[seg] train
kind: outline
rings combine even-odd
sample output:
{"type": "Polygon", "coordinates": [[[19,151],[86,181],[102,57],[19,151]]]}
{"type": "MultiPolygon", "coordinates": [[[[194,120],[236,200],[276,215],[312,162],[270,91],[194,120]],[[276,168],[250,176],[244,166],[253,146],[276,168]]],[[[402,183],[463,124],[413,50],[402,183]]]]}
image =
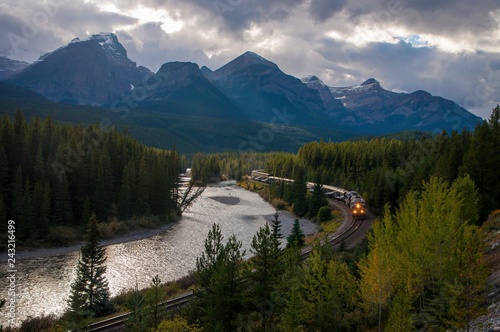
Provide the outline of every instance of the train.
{"type": "MultiPolygon", "coordinates": [[[[335,199],[342,202],[350,207],[354,219],[364,219],[366,216],[366,212],[365,201],[360,194],[355,191],[349,191],[345,189],[332,186],[328,185],[323,185],[323,189],[325,194],[328,198],[335,199]]],[[[293,182],[292,179],[281,178],[272,176],[272,174],[268,173],[263,170],[253,170],[251,173],[251,177],[253,180],[267,183],[271,183],[277,181],[293,182]]],[[[308,181],[307,186],[310,192],[314,186],[314,183],[308,181]]]]}

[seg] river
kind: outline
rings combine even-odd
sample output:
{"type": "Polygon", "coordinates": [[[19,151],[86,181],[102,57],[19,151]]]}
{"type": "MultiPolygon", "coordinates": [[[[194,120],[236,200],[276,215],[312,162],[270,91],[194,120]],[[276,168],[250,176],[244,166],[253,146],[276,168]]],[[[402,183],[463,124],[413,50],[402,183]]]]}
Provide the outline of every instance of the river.
{"type": "MultiPolygon", "coordinates": [[[[258,195],[237,187],[234,182],[224,182],[217,185],[208,187],[203,194],[184,214],[182,218],[167,230],[153,236],[138,240],[106,246],[107,262],[107,276],[112,297],[125,290],[132,289],[137,282],[139,288],[147,287],[153,276],[158,274],[163,282],[178,279],[195,268],[197,257],[202,253],[204,241],[213,223],[218,223],[226,239],[233,234],[242,242],[248,257],[252,238],[259,228],[274,218],[274,209],[258,195]]],[[[79,251],[60,250],[61,254],[54,254],[47,256],[30,257],[16,262],[17,275],[16,286],[16,321],[17,325],[29,316],[38,316],[42,314],[61,314],[65,308],[79,255],[79,251]]],[[[282,233],[286,236],[290,232],[294,217],[285,212],[279,216],[282,223],[282,233]]],[[[0,299],[8,299],[6,269],[2,269],[0,276],[6,286],[0,288],[0,299]]],[[[305,234],[316,232],[316,225],[302,218],[301,224],[305,234]]],[[[7,325],[6,306],[1,311],[0,324],[7,325]]]]}

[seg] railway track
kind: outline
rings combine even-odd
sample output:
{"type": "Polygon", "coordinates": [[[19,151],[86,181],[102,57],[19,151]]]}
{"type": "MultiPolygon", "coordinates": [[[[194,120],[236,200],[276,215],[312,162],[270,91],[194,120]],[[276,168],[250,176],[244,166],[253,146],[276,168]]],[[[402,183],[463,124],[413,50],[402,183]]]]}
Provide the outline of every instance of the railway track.
{"type": "MultiPolygon", "coordinates": [[[[363,232],[363,236],[366,232],[367,228],[371,227],[371,222],[370,218],[363,219],[353,218],[349,211],[345,205],[331,199],[329,201],[330,205],[334,205],[336,207],[341,209],[344,216],[345,221],[343,226],[336,232],[330,235],[328,239],[329,244],[333,247],[335,247],[339,245],[343,242],[347,243],[350,238],[357,236],[359,232],[363,232]],[[364,226],[368,225],[368,227],[364,226]]],[[[304,261],[310,254],[312,250],[312,247],[308,247],[303,249],[301,254],[304,261]]]]}
{"type": "MultiPolygon", "coordinates": [[[[131,313],[125,313],[117,316],[94,323],[88,326],[87,331],[90,332],[115,331],[124,331],[125,323],[128,317],[130,317],[131,313]]],[[[159,306],[164,310],[168,311],[172,310],[177,309],[188,303],[193,294],[191,291],[187,293],[175,298],[162,303],[159,306]]]]}

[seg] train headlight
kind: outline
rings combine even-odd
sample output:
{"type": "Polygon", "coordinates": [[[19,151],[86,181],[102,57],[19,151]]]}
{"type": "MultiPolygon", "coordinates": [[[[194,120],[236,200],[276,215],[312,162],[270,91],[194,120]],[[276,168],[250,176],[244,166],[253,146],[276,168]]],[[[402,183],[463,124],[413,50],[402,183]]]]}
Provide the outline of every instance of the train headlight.
{"type": "Polygon", "coordinates": [[[353,213],[356,214],[358,212],[355,210],[353,210],[353,213]]]}
{"type": "Polygon", "coordinates": [[[362,213],[364,213],[364,210],[359,211],[362,213]]]}

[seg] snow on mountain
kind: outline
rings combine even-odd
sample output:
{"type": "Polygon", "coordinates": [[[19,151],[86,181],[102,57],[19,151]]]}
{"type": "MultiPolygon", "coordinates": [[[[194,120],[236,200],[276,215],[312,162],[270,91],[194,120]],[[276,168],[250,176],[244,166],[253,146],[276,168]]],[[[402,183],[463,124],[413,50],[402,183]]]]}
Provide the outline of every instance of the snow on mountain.
{"type": "Polygon", "coordinates": [[[99,33],[84,39],[76,38],[64,46],[43,55],[33,64],[9,79],[12,84],[30,89],[53,101],[75,104],[103,105],[117,98],[123,93],[130,90],[131,85],[136,86],[152,75],[149,70],[141,66],[137,67],[136,63],[128,58],[125,48],[120,44],[116,35],[112,33],[99,33]]]}
{"type": "Polygon", "coordinates": [[[315,76],[310,76],[302,80],[310,87],[319,91],[326,106],[332,104],[332,98],[337,102],[341,102],[345,109],[337,108],[329,111],[330,117],[339,122],[347,125],[369,127],[373,130],[383,132],[391,132],[416,129],[429,130],[437,128],[451,130],[473,129],[476,124],[480,119],[453,102],[437,96],[433,96],[428,92],[421,90],[410,93],[400,93],[387,90],[382,87],[379,81],[373,78],[367,80],[360,84],[346,87],[328,87],[315,76]]]}

